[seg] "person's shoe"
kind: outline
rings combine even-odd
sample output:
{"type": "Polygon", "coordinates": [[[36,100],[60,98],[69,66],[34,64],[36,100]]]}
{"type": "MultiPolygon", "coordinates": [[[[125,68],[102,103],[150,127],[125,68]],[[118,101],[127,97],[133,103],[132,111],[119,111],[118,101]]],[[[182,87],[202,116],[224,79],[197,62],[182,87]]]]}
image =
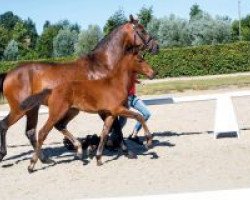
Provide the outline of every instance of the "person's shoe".
{"type": "Polygon", "coordinates": [[[75,148],[73,144],[72,145],[71,141],[65,138],[64,137],[63,142],[64,146],[69,150],[75,150],[75,148]]]}
{"type": "Polygon", "coordinates": [[[142,140],[141,142],[138,136],[132,137],[132,135],[133,134],[129,135],[128,139],[140,145],[144,145],[143,144],[142,140]]]}

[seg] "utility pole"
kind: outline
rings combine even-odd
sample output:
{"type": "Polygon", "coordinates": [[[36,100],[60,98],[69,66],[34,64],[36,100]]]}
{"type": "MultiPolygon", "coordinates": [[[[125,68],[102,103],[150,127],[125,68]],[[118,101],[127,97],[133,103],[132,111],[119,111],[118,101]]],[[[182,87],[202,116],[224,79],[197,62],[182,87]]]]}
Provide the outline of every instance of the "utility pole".
{"type": "Polygon", "coordinates": [[[241,41],[242,40],[241,31],[241,2],[242,1],[238,0],[238,10],[239,24],[239,40],[241,41]]]}

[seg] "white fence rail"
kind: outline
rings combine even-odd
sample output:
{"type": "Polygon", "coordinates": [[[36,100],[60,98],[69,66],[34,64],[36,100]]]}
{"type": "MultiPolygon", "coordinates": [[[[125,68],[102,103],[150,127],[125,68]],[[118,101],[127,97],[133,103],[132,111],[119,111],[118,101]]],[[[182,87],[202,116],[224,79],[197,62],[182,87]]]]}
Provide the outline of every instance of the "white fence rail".
{"type": "MultiPolygon", "coordinates": [[[[219,94],[200,95],[192,96],[176,97],[167,95],[148,98],[143,98],[144,103],[147,105],[154,105],[175,104],[188,102],[216,100],[216,104],[215,117],[214,132],[214,136],[216,139],[219,135],[223,134],[235,134],[238,138],[240,134],[240,131],[238,125],[237,118],[235,114],[234,107],[232,100],[232,97],[237,97],[250,96],[250,90],[245,90],[247,91],[231,92],[230,92],[222,94],[218,93],[219,94]]],[[[46,114],[48,113],[48,109],[46,108],[40,108],[39,113],[40,114],[46,114]]],[[[0,111],[0,118],[5,117],[8,113],[8,111],[0,111]]]]}
{"type": "Polygon", "coordinates": [[[250,91],[248,90],[246,91],[230,92],[222,94],[197,95],[197,96],[176,97],[170,96],[162,96],[157,98],[153,98],[143,99],[146,105],[152,105],[173,104],[189,102],[201,101],[216,100],[215,120],[214,129],[214,137],[216,138],[221,135],[227,135],[225,134],[235,135],[239,138],[240,132],[238,125],[237,118],[235,114],[234,107],[232,100],[232,97],[237,97],[250,96],[250,91]]]}

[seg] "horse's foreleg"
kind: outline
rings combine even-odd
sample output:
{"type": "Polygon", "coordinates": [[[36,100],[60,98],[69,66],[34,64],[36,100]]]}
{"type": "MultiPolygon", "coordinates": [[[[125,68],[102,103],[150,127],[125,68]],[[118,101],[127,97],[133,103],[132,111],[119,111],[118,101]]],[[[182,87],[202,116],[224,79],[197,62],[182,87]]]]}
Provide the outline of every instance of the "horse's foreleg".
{"type": "Polygon", "coordinates": [[[101,159],[103,151],[104,145],[108,135],[110,129],[113,123],[114,119],[114,117],[112,116],[107,116],[105,120],[104,119],[104,124],[102,132],[100,137],[100,141],[98,147],[96,155],[97,163],[98,166],[102,165],[102,163],[101,159]]]}
{"type": "Polygon", "coordinates": [[[122,107],[118,109],[116,113],[117,115],[122,116],[129,118],[135,119],[142,124],[143,130],[144,128],[144,133],[147,140],[147,145],[148,147],[152,146],[152,141],[153,143],[152,138],[153,138],[151,133],[150,132],[142,115],[140,115],[140,114],[133,111],[126,109],[128,108],[122,107]]]}
{"type": "Polygon", "coordinates": [[[49,132],[53,127],[54,124],[51,118],[49,116],[49,118],[46,123],[38,133],[38,139],[36,143],[36,147],[33,155],[30,161],[30,165],[28,166],[28,170],[30,173],[33,172],[35,165],[37,162],[39,158],[42,151],[41,150],[42,145],[47,136],[49,132]]]}
{"type": "Polygon", "coordinates": [[[0,122],[0,160],[1,162],[5,155],[7,155],[6,139],[6,135],[8,128],[20,119],[24,114],[25,113],[17,112],[11,110],[9,114],[1,121],[0,122]]]}
{"type": "MultiPolygon", "coordinates": [[[[120,140],[120,148],[121,148],[124,155],[131,159],[137,158],[136,157],[135,153],[128,149],[127,144],[125,143],[123,135],[121,126],[119,122],[118,118],[117,116],[114,120],[114,121],[110,129],[111,135],[113,134],[117,134],[120,140]]],[[[106,117],[106,115],[104,114],[99,114],[102,120],[104,121],[106,117]]]]}

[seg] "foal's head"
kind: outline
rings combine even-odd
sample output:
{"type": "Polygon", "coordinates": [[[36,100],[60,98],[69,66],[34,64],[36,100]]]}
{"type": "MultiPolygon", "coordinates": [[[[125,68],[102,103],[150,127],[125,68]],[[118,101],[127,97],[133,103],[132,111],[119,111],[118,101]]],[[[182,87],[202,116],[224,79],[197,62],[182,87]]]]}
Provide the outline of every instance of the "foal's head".
{"type": "Polygon", "coordinates": [[[128,69],[135,73],[147,76],[149,79],[153,79],[156,74],[149,64],[145,61],[141,55],[137,54],[134,54],[129,57],[128,58],[128,69]]]}
{"type": "Polygon", "coordinates": [[[131,14],[129,17],[129,22],[124,25],[124,29],[127,34],[128,37],[126,38],[129,40],[133,47],[138,47],[138,50],[143,50],[147,49],[148,50],[152,53],[154,54],[158,53],[159,49],[159,45],[158,45],[157,41],[152,38],[145,29],[143,25],[137,22],[139,21],[135,19],[134,18],[131,14]]]}

